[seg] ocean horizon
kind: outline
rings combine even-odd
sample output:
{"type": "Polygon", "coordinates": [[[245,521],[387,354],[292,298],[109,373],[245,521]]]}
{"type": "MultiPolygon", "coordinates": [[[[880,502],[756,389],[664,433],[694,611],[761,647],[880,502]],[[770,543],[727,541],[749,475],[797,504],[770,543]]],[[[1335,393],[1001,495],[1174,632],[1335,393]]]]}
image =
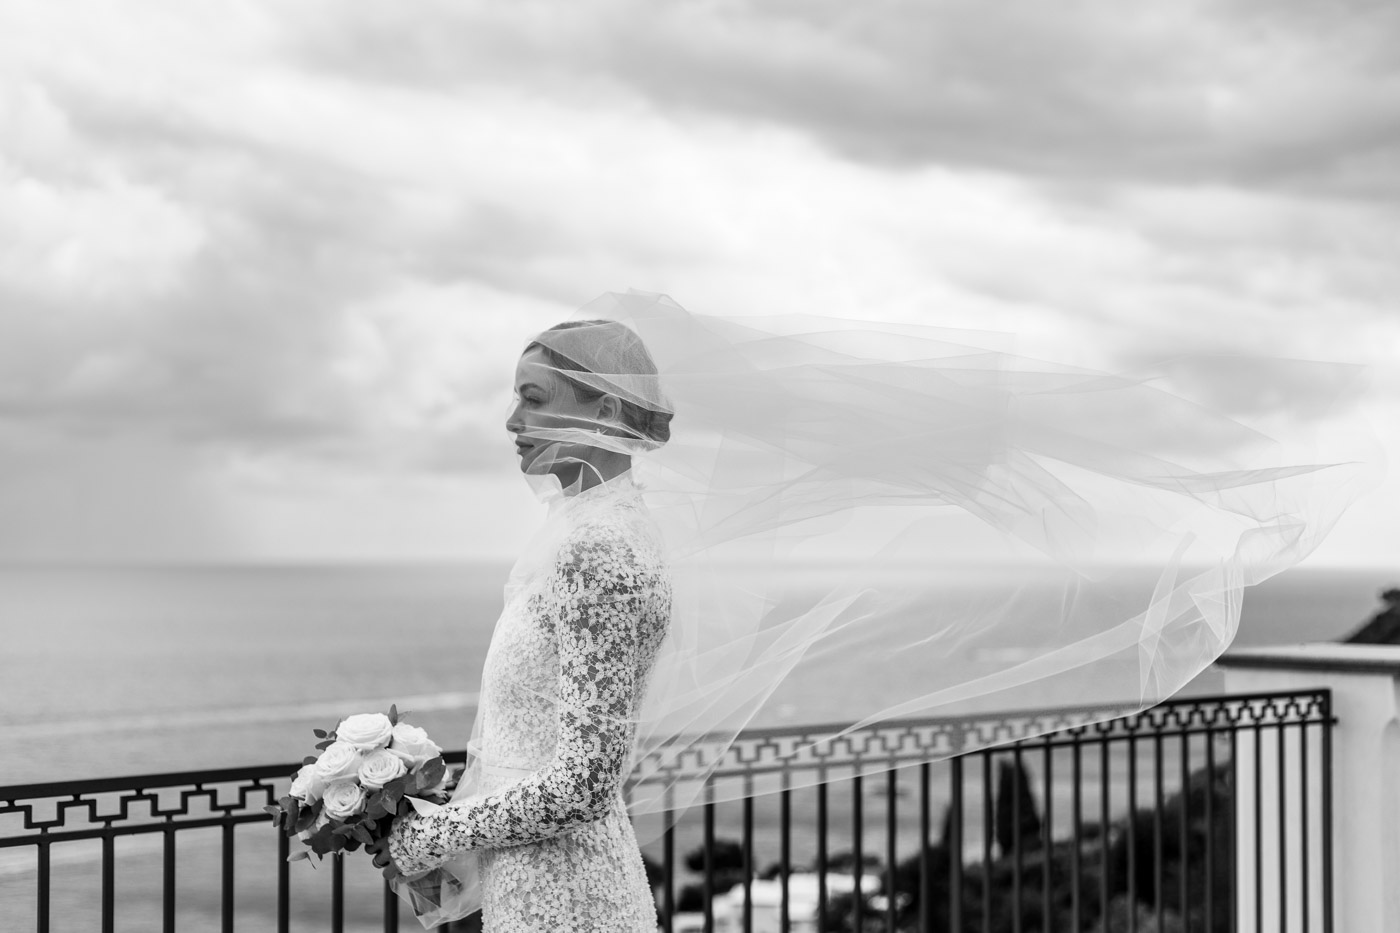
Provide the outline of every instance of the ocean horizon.
{"type": "MultiPolygon", "coordinates": [[[[329,726],[346,713],[386,707],[392,701],[448,748],[464,746],[479,688],[480,667],[500,606],[508,562],[479,561],[458,563],[384,564],[89,565],[0,565],[0,709],[0,785],[297,761],[312,745],[311,728],[329,726]]],[[[1337,639],[1363,624],[1380,608],[1379,592],[1400,582],[1400,572],[1384,567],[1304,567],[1246,589],[1236,647],[1337,639]]],[[[803,695],[817,696],[823,684],[795,685],[784,715],[803,721],[803,695]]],[[[875,683],[881,672],[872,659],[848,658],[850,677],[875,683]]],[[[1185,692],[1219,692],[1220,674],[1209,668],[1185,692]]],[[[1007,568],[988,567],[989,581],[1007,568]]]]}

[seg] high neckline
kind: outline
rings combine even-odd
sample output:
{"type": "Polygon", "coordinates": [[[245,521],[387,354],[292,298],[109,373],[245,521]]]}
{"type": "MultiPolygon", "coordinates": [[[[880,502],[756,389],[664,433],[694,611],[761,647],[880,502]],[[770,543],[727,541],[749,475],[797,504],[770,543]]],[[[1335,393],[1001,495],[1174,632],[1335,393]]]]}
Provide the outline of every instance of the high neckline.
{"type": "Polygon", "coordinates": [[[631,468],[630,468],[609,479],[602,480],[596,484],[571,495],[566,493],[563,498],[567,502],[579,503],[607,496],[616,493],[637,489],[631,468]]]}
{"type": "Polygon", "coordinates": [[[557,478],[550,474],[538,477],[527,477],[541,502],[545,503],[551,515],[559,511],[570,511],[596,503],[624,496],[631,497],[639,495],[641,488],[635,480],[631,468],[615,476],[577,493],[567,493],[559,484],[557,478]]]}

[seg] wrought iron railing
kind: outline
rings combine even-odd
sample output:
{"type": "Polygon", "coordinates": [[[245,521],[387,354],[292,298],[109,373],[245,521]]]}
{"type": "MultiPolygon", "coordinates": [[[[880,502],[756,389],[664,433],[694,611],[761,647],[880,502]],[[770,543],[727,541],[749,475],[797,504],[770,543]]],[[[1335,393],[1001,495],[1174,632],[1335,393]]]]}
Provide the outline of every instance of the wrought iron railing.
{"type": "MultiPolygon", "coordinates": [[[[751,730],[722,752],[702,802],[649,845],[662,929],[861,931],[1233,930],[1243,915],[1256,927],[1287,912],[1258,903],[1264,871],[1276,871],[1305,928],[1331,931],[1331,692],[1317,691],[1178,699],[1116,719],[1111,708],[1035,710],[957,719],[893,722],[826,741],[836,726],[751,730]],[[1273,820],[1270,838],[1290,843],[1264,853],[1264,827],[1273,820]],[[1252,852],[1242,884],[1239,852],[1252,852]],[[1290,793],[1260,793],[1265,781],[1290,793]],[[1265,797],[1277,801],[1276,813],[1261,810],[1265,797]]],[[[0,787],[0,930],[92,929],[97,930],[255,929],[398,930],[401,906],[364,858],[332,859],[320,873],[287,863],[288,841],[267,828],[264,807],[286,791],[291,765],[0,787]]],[[[657,779],[698,763],[655,759],[638,771],[657,779]]]]}

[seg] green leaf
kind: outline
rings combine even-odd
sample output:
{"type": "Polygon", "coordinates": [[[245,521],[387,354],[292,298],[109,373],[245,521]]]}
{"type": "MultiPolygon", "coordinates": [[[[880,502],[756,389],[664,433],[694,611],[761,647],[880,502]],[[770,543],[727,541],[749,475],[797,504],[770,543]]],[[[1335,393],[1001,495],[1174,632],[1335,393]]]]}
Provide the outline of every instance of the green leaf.
{"type": "Polygon", "coordinates": [[[367,799],[367,806],[366,813],[369,820],[378,820],[392,810],[391,795],[381,790],[373,793],[367,799]]]}
{"type": "Polygon", "coordinates": [[[353,835],[358,840],[365,845],[369,845],[373,843],[374,839],[373,835],[365,824],[362,823],[355,826],[353,835]]]}
{"type": "Polygon", "coordinates": [[[420,790],[433,787],[442,780],[446,773],[446,764],[442,757],[438,756],[425,763],[418,773],[420,790]]]}
{"type": "Polygon", "coordinates": [[[336,833],[338,827],[333,824],[329,823],[316,830],[308,839],[307,844],[319,855],[324,855],[336,852],[343,848],[344,836],[336,833]]]}
{"type": "Polygon", "coordinates": [[[315,745],[315,748],[319,750],[324,750],[334,743],[336,739],[332,737],[328,737],[315,745]]]}
{"type": "Polygon", "coordinates": [[[308,756],[303,759],[302,763],[304,766],[309,765],[315,764],[317,760],[317,756],[308,756]]]}
{"type": "Polygon", "coordinates": [[[390,711],[389,709],[388,717],[392,725],[398,725],[398,713],[396,704],[391,704],[390,711]]]}
{"type": "Polygon", "coordinates": [[[301,849],[291,853],[287,858],[288,863],[310,858],[310,851],[306,849],[301,849]]]}
{"type": "Polygon", "coordinates": [[[299,818],[293,823],[287,824],[296,832],[303,832],[311,828],[314,824],[318,816],[318,812],[316,808],[310,807],[302,809],[299,814],[299,818]]]}
{"type": "Polygon", "coordinates": [[[327,731],[322,729],[317,728],[313,730],[313,734],[319,739],[326,739],[328,734],[327,731]]]}

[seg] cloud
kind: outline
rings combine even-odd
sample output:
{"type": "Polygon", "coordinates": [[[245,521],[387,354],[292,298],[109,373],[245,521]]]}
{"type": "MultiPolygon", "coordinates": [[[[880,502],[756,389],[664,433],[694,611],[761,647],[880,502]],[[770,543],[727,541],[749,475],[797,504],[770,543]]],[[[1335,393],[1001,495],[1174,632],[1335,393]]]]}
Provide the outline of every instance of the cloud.
{"type": "Polygon", "coordinates": [[[220,560],[242,549],[236,518],[220,499],[213,465],[198,453],[180,445],[152,444],[140,438],[112,438],[95,447],[89,439],[44,434],[0,423],[0,560],[51,561],[157,561],[220,560]]]}
{"type": "Polygon", "coordinates": [[[627,91],[664,111],[680,110],[794,128],[848,158],[890,167],[967,166],[1081,182],[1216,182],[1359,197],[1398,193],[1394,173],[1386,169],[1400,153],[1400,12],[1387,3],[1358,2],[1344,10],[1315,2],[1132,6],[1090,2],[986,4],[957,0],[929,3],[648,4],[636,1],[562,9],[553,4],[426,3],[405,18],[384,0],[358,5],[329,28],[321,16],[307,20],[298,39],[307,58],[340,74],[441,88],[494,82],[519,84],[574,99],[627,91]]]}
{"type": "MultiPolygon", "coordinates": [[[[697,311],[732,313],[804,311],[1012,333],[1025,353],[1118,372],[1174,355],[1243,352],[1385,364],[1400,350],[1394,182],[1375,168],[1387,152],[1394,83],[1383,8],[1359,3],[1348,20],[1307,4],[1145,7],[931,4],[644,4],[629,0],[579,6],[426,2],[408,11],[385,2],[191,5],[152,0],[121,10],[81,0],[68,4],[9,4],[0,20],[0,300],[0,451],[31,476],[73,477],[62,458],[126,464],[113,481],[148,502],[136,466],[164,453],[201,509],[213,550],[354,552],[413,539],[412,523],[467,506],[452,485],[488,490],[512,466],[502,427],[510,368],[523,340],[608,289],[661,290],[697,311]],[[396,495],[414,501],[409,523],[393,517],[396,495]]],[[[1276,397],[1182,370],[1173,386],[1254,419],[1295,418],[1306,383],[1276,397]]],[[[420,536],[423,549],[462,540],[443,525],[420,536]]],[[[1400,386],[1377,380],[1375,397],[1393,401],[1400,386]]]]}
{"type": "Polygon", "coordinates": [[[46,150],[56,158],[37,167],[18,167],[27,154],[12,158],[14,183],[0,190],[10,235],[0,278],[4,306],[0,408],[9,418],[51,422],[56,430],[99,435],[127,432],[235,450],[300,448],[329,458],[373,449],[392,401],[366,407],[361,354],[383,353],[353,309],[396,285],[398,248],[415,243],[414,218],[394,202],[397,192],[372,183],[331,153],[316,157],[294,147],[190,121],[188,115],[78,86],[54,83],[54,90],[30,88],[25,105],[56,127],[46,150]]]}

